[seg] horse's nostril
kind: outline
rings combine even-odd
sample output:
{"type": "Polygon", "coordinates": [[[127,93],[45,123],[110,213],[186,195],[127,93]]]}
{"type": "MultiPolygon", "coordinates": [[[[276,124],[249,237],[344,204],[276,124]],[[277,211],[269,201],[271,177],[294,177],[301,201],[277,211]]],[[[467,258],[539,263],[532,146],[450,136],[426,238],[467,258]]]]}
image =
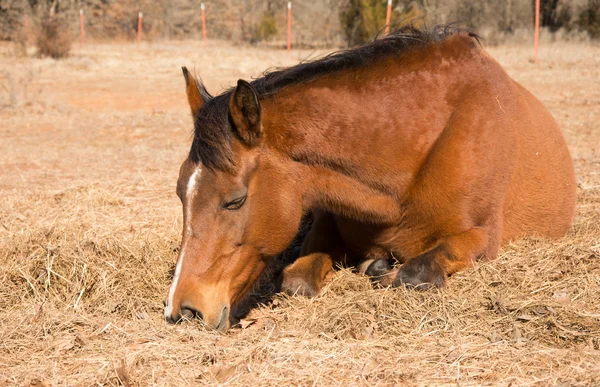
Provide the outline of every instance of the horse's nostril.
{"type": "Polygon", "coordinates": [[[192,310],[188,309],[182,309],[181,312],[182,317],[189,319],[192,319],[194,316],[194,312],[192,310]]]}
{"type": "Polygon", "coordinates": [[[181,313],[182,317],[190,320],[194,318],[204,319],[203,318],[203,316],[201,312],[193,308],[189,307],[182,307],[181,309],[181,313]]]}
{"type": "Polygon", "coordinates": [[[170,324],[174,324],[178,322],[180,318],[180,316],[174,316],[176,317],[170,316],[166,316],[166,321],[170,324]]]}

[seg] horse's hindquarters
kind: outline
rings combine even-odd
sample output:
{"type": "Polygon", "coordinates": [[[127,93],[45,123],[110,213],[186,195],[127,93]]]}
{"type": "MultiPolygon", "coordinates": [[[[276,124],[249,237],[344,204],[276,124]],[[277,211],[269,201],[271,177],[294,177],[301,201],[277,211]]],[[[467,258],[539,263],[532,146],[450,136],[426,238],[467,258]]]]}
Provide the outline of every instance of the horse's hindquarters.
{"type": "Polygon", "coordinates": [[[512,178],[505,208],[503,240],[507,241],[523,235],[536,235],[554,238],[564,236],[572,223],[576,194],[576,184],[572,160],[563,135],[551,115],[535,97],[521,86],[517,85],[521,98],[519,120],[515,125],[519,141],[517,162],[512,178]]]}

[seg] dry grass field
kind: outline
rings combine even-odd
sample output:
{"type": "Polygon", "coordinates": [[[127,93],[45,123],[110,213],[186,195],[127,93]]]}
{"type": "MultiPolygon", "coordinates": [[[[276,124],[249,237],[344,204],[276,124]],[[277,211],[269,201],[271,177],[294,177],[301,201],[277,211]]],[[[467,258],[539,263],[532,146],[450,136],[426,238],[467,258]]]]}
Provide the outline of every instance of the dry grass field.
{"type": "Polygon", "coordinates": [[[600,385],[600,46],[548,42],[542,47],[539,66],[532,63],[530,46],[499,46],[489,50],[510,73],[544,102],[563,130],[574,159],[578,181],[578,203],[575,222],[568,236],[558,241],[523,239],[503,248],[497,259],[451,277],[447,289],[419,292],[396,289],[373,289],[367,278],[340,269],[319,298],[311,299],[277,296],[253,309],[241,323],[223,335],[207,330],[198,322],[168,326],[162,318],[163,303],[177,255],[181,229],[181,207],[174,190],[178,169],[189,148],[192,128],[180,65],[196,69],[214,94],[240,79],[258,75],[269,66],[291,65],[311,53],[236,47],[214,41],[206,50],[197,42],[163,42],[147,45],[103,44],[75,47],[70,59],[58,60],[14,57],[10,46],[0,46],[0,385],[71,386],[227,385],[278,386],[499,385],[600,385]]]}

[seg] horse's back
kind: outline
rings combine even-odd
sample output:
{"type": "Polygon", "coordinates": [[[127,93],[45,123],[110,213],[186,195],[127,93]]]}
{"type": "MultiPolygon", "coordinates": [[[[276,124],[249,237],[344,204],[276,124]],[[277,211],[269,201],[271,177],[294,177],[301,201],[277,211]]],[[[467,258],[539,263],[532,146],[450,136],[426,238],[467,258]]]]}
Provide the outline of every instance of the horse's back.
{"type": "Polygon", "coordinates": [[[554,119],[541,102],[517,82],[513,81],[514,96],[516,100],[516,110],[513,115],[513,132],[517,137],[517,144],[515,165],[505,205],[502,239],[506,241],[525,235],[536,235],[554,238],[564,236],[572,223],[576,194],[576,184],[572,160],[564,138],[554,119]]]}

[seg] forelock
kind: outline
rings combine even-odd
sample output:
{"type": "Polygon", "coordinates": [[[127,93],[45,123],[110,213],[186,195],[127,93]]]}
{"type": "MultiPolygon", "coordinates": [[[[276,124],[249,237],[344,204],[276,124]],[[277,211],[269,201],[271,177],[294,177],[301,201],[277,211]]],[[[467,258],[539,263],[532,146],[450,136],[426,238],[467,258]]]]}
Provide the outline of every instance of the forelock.
{"type": "Polygon", "coordinates": [[[229,121],[228,109],[229,93],[227,93],[216,97],[207,102],[205,106],[199,111],[194,121],[194,136],[189,156],[192,161],[199,163],[212,170],[232,170],[235,165],[232,145],[233,133],[231,125],[229,121]]]}

